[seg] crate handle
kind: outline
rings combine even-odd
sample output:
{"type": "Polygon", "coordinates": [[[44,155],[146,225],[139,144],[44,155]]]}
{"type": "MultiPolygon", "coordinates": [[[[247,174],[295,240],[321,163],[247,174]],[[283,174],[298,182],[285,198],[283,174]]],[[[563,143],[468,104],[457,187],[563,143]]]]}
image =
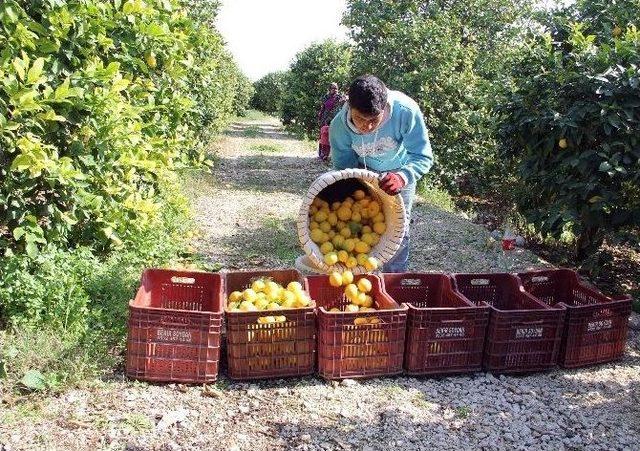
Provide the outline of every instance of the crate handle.
{"type": "Polygon", "coordinates": [[[485,279],[484,278],[480,279],[471,279],[470,281],[471,285],[480,286],[485,286],[489,285],[490,282],[489,279],[485,279]]]}
{"type": "Polygon", "coordinates": [[[442,320],[441,323],[451,324],[455,324],[457,323],[459,324],[464,323],[464,320],[462,319],[454,319],[450,320],[442,320]]]}
{"type": "Polygon", "coordinates": [[[420,286],[421,284],[421,280],[419,279],[414,279],[416,278],[408,279],[410,278],[404,279],[405,278],[401,279],[400,284],[402,286],[420,286]]]}
{"type": "Polygon", "coordinates": [[[549,277],[547,276],[535,276],[531,278],[531,282],[534,283],[547,282],[549,281],[549,277]]]}
{"type": "Polygon", "coordinates": [[[171,277],[171,283],[182,284],[189,284],[191,285],[195,283],[195,278],[191,277],[184,277],[175,276],[171,277]]]}
{"type": "Polygon", "coordinates": [[[522,325],[533,325],[540,324],[544,323],[544,320],[542,319],[539,320],[527,321],[519,323],[522,325]]]}

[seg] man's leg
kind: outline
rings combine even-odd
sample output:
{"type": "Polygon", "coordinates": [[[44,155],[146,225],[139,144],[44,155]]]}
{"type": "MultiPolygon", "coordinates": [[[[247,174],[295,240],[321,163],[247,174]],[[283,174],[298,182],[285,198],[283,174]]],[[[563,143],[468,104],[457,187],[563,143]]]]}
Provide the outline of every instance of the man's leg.
{"type": "Polygon", "coordinates": [[[406,215],[405,228],[405,233],[402,241],[400,247],[394,257],[383,266],[383,272],[394,273],[403,272],[407,271],[409,255],[410,233],[410,225],[411,211],[416,188],[416,184],[411,184],[402,189],[400,194],[404,202],[406,215]]]}

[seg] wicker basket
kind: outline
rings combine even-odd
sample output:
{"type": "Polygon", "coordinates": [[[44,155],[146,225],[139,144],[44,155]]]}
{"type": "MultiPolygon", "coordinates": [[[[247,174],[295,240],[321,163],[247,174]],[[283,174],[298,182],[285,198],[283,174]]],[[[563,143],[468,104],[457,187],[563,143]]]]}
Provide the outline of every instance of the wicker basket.
{"type": "MultiPolygon", "coordinates": [[[[314,199],[318,196],[324,200],[331,201],[338,200],[347,196],[354,190],[359,188],[368,191],[370,195],[380,202],[384,214],[387,227],[379,242],[369,254],[383,264],[390,260],[400,247],[404,234],[406,215],[403,201],[400,195],[390,196],[378,187],[379,174],[368,170],[360,169],[346,169],[344,170],[327,172],[315,180],[311,185],[302,203],[297,223],[299,239],[305,252],[313,264],[326,273],[337,271],[341,272],[347,269],[341,262],[331,266],[325,263],[319,246],[311,240],[309,229],[309,209],[314,199]]],[[[367,272],[361,265],[352,269],[353,274],[361,274],[367,272]]]]}

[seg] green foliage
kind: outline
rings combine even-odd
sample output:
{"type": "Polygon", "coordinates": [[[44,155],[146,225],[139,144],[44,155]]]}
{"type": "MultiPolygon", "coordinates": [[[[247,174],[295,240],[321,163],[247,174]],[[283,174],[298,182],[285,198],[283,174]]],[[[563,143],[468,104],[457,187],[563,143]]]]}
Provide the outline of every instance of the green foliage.
{"type": "Polygon", "coordinates": [[[518,32],[513,23],[526,16],[528,1],[489,0],[424,2],[416,0],[390,2],[383,0],[350,0],[343,22],[351,31],[351,37],[354,43],[353,74],[374,73],[392,89],[401,90],[416,100],[424,112],[432,141],[436,162],[429,177],[431,181],[452,191],[478,187],[491,177],[485,166],[496,162],[495,152],[494,124],[491,115],[493,103],[499,95],[503,81],[502,72],[510,57],[509,47],[518,32]]]}
{"type": "Polygon", "coordinates": [[[250,101],[254,94],[254,87],[250,79],[240,72],[237,68],[237,73],[235,78],[236,82],[234,88],[234,96],[233,111],[236,116],[245,116],[250,103],[250,101]]]}
{"type": "Polygon", "coordinates": [[[614,30],[635,14],[639,5],[637,1],[616,2],[607,9],[601,1],[581,1],[578,6],[554,13],[551,32],[532,36],[519,62],[514,67],[515,88],[500,110],[501,130],[505,157],[518,166],[521,189],[514,196],[521,212],[541,233],[558,238],[567,230],[577,236],[577,257],[582,259],[593,253],[601,243],[605,232],[619,229],[640,221],[640,77],[640,33],[634,25],[614,30]],[[577,17],[583,22],[573,22],[577,17]]]}
{"type": "Polygon", "coordinates": [[[157,197],[161,186],[175,167],[204,160],[199,144],[204,130],[220,130],[243,102],[239,100],[234,104],[236,88],[246,97],[245,85],[218,32],[189,18],[176,0],[129,1],[65,0],[46,2],[19,2],[8,0],[0,5],[0,186],[0,246],[34,257],[46,243],[61,246],[89,245],[105,250],[140,232],[153,222],[162,207],[157,197]]]}
{"type": "Polygon", "coordinates": [[[284,85],[286,76],[286,72],[274,72],[266,75],[254,83],[255,92],[251,100],[251,107],[260,111],[272,114],[277,114],[282,110],[282,106],[284,91],[284,85]]]}
{"type": "Polygon", "coordinates": [[[317,117],[322,97],[327,93],[330,82],[337,82],[341,90],[345,90],[350,82],[351,49],[345,44],[338,43],[328,40],[321,43],[313,44],[296,55],[286,76],[281,118],[288,130],[300,136],[305,136],[311,139],[317,139],[319,127],[317,117]]]}

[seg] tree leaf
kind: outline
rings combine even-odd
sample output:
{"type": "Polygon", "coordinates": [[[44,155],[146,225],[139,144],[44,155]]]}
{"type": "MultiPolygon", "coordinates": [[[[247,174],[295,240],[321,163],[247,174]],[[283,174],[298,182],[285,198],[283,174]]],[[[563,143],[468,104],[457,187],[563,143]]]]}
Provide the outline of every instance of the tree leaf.
{"type": "Polygon", "coordinates": [[[32,84],[39,80],[40,76],[41,76],[44,65],[44,59],[41,57],[35,60],[32,66],[29,70],[27,76],[27,83],[32,84]]]}

